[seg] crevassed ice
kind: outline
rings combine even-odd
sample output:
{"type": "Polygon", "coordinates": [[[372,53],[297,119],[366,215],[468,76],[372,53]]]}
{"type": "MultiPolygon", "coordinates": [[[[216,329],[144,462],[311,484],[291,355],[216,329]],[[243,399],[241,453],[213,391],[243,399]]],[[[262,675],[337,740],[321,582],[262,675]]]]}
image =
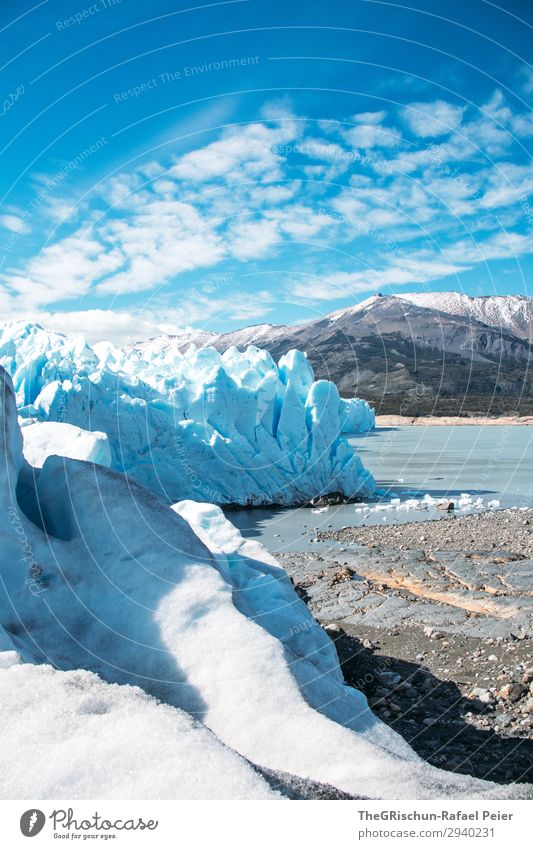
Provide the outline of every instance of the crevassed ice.
{"type": "Polygon", "coordinates": [[[251,346],[243,353],[232,347],[222,354],[211,348],[191,348],[183,354],[172,341],[154,342],[138,348],[117,349],[108,342],[89,347],[82,337],[49,332],[37,325],[14,322],[0,327],[0,364],[12,375],[20,416],[38,421],[62,423],[108,435],[111,467],[124,472],[170,502],[185,498],[219,503],[296,505],[323,494],[338,492],[347,498],[373,495],[375,482],[341,432],[372,428],[374,412],[361,400],[342,401],[333,382],[315,381],[312,368],[303,352],[290,351],[276,364],[268,352],[251,346]]]}

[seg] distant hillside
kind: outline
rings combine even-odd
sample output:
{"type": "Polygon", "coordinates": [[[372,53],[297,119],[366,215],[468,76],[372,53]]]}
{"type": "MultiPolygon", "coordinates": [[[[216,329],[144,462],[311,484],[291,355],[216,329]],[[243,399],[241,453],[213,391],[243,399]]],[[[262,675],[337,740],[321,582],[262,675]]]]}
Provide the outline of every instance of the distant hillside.
{"type": "Polygon", "coordinates": [[[234,345],[241,349],[251,344],[266,348],[277,358],[291,348],[306,350],[317,377],[334,379],[344,397],[361,396],[372,402],[379,414],[402,413],[406,415],[438,414],[457,415],[476,413],[495,415],[506,412],[533,413],[533,384],[530,367],[533,306],[533,299],[515,296],[473,298],[452,292],[374,296],[361,303],[299,326],[256,325],[226,335],[187,330],[183,336],[165,336],[139,343],[139,347],[172,345],[183,351],[190,344],[211,345],[222,351],[234,345]]]}

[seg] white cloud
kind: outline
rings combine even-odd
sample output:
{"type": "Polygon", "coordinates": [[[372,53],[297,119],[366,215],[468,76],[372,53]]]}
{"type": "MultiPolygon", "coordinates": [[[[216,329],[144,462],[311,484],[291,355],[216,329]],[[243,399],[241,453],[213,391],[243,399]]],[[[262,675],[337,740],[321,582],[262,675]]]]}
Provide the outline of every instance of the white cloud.
{"type": "Polygon", "coordinates": [[[354,115],[354,119],[357,123],[366,124],[381,124],[385,118],[387,113],[384,111],[376,111],[372,112],[365,112],[354,115]]]}
{"type": "Polygon", "coordinates": [[[282,159],[276,151],[279,146],[285,144],[293,138],[297,128],[293,123],[284,121],[277,127],[273,128],[261,123],[255,123],[242,128],[232,128],[224,132],[221,139],[181,157],[170,171],[170,175],[180,179],[198,183],[215,180],[221,178],[228,182],[238,182],[253,181],[267,178],[271,180],[280,178],[282,159]]]}
{"type": "Polygon", "coordinates": [[[467,263],[476,263],[519,257],[523,255],[533,253],[533,233],[521,234],[510,231],[497,233],[487,238],[478,241],[473,238],[460,240],[446,249],[447,256],[454,262],[467,263]]]}
{"type": "Polygon", "coordinates": [[[27,234],[31,231],[31,227],[24,221],[24,219],[16,215],[10,214],[5,214],[0,216],[0,227],[19,235],[27,234]]]}
{"type": "Polygon", "coordinates": [[[413,133],[421,138],[436,137],[454,132],[460,126],[465,107],[438,100],[431,102],[416,102],[410,104],[402,110],[403,117],[413,133]]]}
{"type": "MultiPolygon", "coordinates": [[[[230,321],[251,321],[268,314],[272,307],[273,296],[267,291],[260,291],[251,295],[233,292],[231,299],[219,298],[193,293],[184,298],[179,308],[159,309],[135,312],[93,309],[65,312],[45,312],[26,314],[25,318],[39,323],[47,329],[69,334],[80,333],[91,343],[110,340],[117,347],[163,334],[175,335],[192,329],[191,325],[207,332],[214,330],[214,322],[222,313],[230,321]]],[[[11,316],[20,318],[20,314],[11,316]]]]}
{"type": "MultiPolygon", "coordinates": [[[[424,280],[455,273],[458,266],[482,261],[484,254],[464,234],[476,232],[489,257],[509,256],[510,245],[524,253],[528,237],[518,231],[527,225],[520,198],[533,190],[532,167],[507,161],[513,132],[531,135],[531,117],[511,110],[501,92],[496,90],[481,110],[465,112],[464,107],[442,101],[412,104],[403,113],[419,137],[406,150],[397,127],[386,127],[386,111],[358,113],[351,128],[339,122],[312,123],[296,120],[284,103],[273,105],[258,122],[226,129],[213,141],[170,161],[152,161],[101,182],[92,197],[78,207],[76,218],[63,225],[62,235],[26,262],[3,269],[0,304],[10,311],[44,309],[52,314],[54,303],[87,295],[117,295],[121,306],[133,292],[154,292],[170,282],[181,308],[162,319],[176,323],[208,320],[216,302],[183,291],[183,274],[229,264],[270,260],[292,242],[328,244],[339,263],[316,287],[305,282],[305,292],[323,292],[326,279],[329,293],[319,299],[339,297],[340,285],[355,294],[385,285],[421,282],[406,259],[398,256],[397,241],[413,260],[424,280]],[[354,245],[363,252],[371,270],[338,275],[354,245]],[[449,266],[427,255],[437,236],[443,249],[453,240],[449,266]],[[304,155],[291,156],[286,147],[299,145],[304,155]],[[501,226],[518,230],[506,239],[501,226]],[[435,136],[435,145],[423,140],[435,136]]],[[[255,319],[259,310],[269,311],[271,303],[254,295],[235,304],[229,294],[216,305],[218,311],[255,319]]],[[[47,224],[71,208],[66,198],[56,197],[46,206],[47,224]]],[[[12,207],[0,222],[17,234],[21,226],[12,207]]],[[[123,312],[102,316],[120,333],[123,312]]]]}
{"type": "Polygon", "coordinates": [[[231,226],[228,236],[229,240],[229,250],[234,257],[242,261],[257,258],[266,257],[270,251],[280,240],[278,221],[265,218],[251,221],[240,220],[231,226]]]}
{"type": "Polygon", "coordinates": [[[18,294],[23,308],[31,308],[68,298],[78,297],[86,293],[94,281],[108,274],[118,271],[124,262],[124,255],[118,246],[106,247],[92,235],[89,228],[81,228],[72,235],[44,249],[29,262],[24,272],[9,274],[6,281],[11,289],[18,294]]]}
{"type": "Polygon", "coordinates": [[[366,150],[377,148],[390,148],[397,147],[401,142],[401,133],[395,128],[386,126],[379,124],[362,124],[344,131],[343,136],[350,145],[354,148],[360,148],[366,150]]]}
{"type": "Polygon", "coordinates": [[[522,87],[524,92],[527,94],[533,93],[533,68],[529,67],[524,67],[522,75],[523,79],[523,83],[522,87]]]}
{"type": "Polygon", "coordinates": [[[521,198],[533,193],[533,165],[520,166],[513,163],[501,163],[498,169],[490,169],[485,173],[484,192],[481,201],[482,206],[489,209],[494,208],[500,208],[520,203],[521,198]]]}
{"type": "Polygon", "coordinates": [[[183,272],[215,265],[225,257],[226,250],[213,225],[206,222],[193,206],[177,201],[152,200],[137,208],[130,218],[111,219],[100,231],[100,238],[105,242],[118,245],[126,258],[126,267],[96,285],[100,293],[128,293],[155,288],[183,272]]]}
{"type": "Polygon", "coordinates": [[[320,278],[300,280],[291,287],[291,292],[294,297],[310,300],[323,301],[350,297],[371,291],[377,291],[388,286],[419,284],[463,272],[466,268],[442,260],[418,259],[399,258],[382,269],[369,268],[360,271],[327,274],[320,278]]]}
{"type": "Polygon", "coordinates": [[[44,312],[30,317],[47,329],[69,334],[80,333],[84,335],[90,343],[102,341],[112,341],[117,347],[131,342],[138,341],[160,334],[174,334],[180,331],[180,325],[159,316],[147,317],[126,312],[115,312],[110,310],[96,309],[66,312],[44,312]]]}

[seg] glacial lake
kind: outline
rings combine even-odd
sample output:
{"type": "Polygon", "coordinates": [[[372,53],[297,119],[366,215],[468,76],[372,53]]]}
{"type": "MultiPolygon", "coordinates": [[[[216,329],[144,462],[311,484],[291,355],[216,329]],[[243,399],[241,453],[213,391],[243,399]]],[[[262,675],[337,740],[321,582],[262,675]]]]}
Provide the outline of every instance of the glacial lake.
{"type": "Polygon", "coordinates": [[[470,426],[412,426],[396,428],[379,428],[369,433],[350,437],[366,467],[373,473],[378,485],[377,496],[365,505],[352,504],[326,508],[264,509],[231,511],[228,516],[247,538],[256,538],[272,551],[304,550],[322,547],[313,540],[318,530],[337,529],[347,525],[394,523],[416,520],[421,521],[440,518],[443,514],[433,502],[446,499],[454,502],[457,516],[483,509],[533,506],[533,427],[512,425],[492,426],[470,426]]]}

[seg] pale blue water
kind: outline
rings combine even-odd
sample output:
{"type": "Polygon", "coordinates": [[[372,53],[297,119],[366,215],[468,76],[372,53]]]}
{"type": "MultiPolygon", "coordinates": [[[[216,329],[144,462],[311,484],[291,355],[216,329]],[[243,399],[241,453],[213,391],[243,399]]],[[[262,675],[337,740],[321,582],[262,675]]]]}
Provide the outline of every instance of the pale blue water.
{"type": "MultiPolygon", "coordinates": [[[[351,438],[365,465],[375,475],[380,492],[375,502],[385,506],[394,498],[400,498],[402,505],[409,499],[420,498],[427,493],[436,498],[449,498],[457,503],[461,493],[470,493],[474,498],[482,498],[485,504],[493,500],[499,500],[502,507],[533,506],[533,428],[524,426],[435,426],[424,428],[414,427],[382,428],[368,434],[351,438]]],[[[342,505],[316,514],[310,508],[234,511],[228,516],[246,537],[257,538],[273,551],[306,549],[314,546],[313,539],[318,529],[335,529],[346,525],[369,524],[439,518],[442,514],[434,508],[410,510],[400,509],[357,511],[357,505],[342,505]]]]}

